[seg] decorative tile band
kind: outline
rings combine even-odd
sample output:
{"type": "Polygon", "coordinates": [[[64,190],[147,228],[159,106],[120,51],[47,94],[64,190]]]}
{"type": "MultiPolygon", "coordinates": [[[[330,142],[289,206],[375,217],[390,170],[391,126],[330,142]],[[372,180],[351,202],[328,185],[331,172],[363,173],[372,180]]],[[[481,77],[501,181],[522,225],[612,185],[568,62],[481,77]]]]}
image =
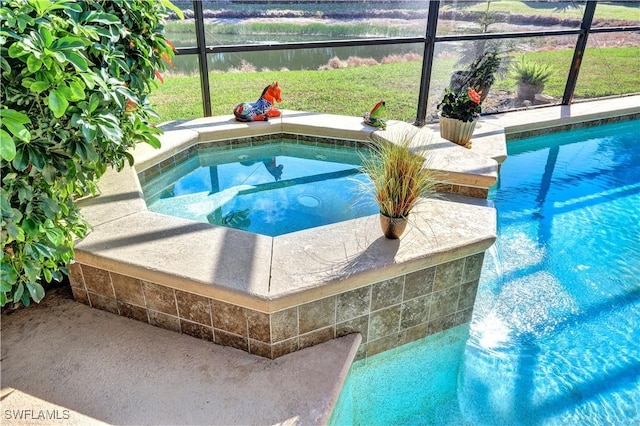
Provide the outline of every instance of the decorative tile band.
{"type": "Polygon", "coordinates": [[[610,124],[627,121],[638,119],[640,119],[640,113],[634,113],[632,114],[622,115],[591,120],[565,124],[561,125],[555,125],[551,127],[523,131],[506,134],[507,142],[526,138],[539,136],[554,133],[579,129],[598,126],[605,124],[610,124]]]}
{"type": "Polygon", "coordinates": [[[70,265],[70,280],[74,297],[78,301],[93,307],[167,329],[235,348],[270,359],[358,331],[363,337],[357,358],[364,358],[375,354],[470,321],[485,253],[479,253],[465,258],[455,260],[394,278],[272,313],[265,313],[187,292],[78,263],[70,265]]]}

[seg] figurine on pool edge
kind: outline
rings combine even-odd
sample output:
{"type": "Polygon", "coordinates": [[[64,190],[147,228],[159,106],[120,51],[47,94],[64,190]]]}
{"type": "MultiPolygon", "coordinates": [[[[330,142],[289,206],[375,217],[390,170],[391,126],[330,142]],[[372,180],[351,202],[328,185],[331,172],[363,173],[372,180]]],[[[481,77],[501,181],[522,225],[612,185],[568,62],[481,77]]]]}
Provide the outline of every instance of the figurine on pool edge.
{"type": "Polygon", "coordinates": [[[281,115],[281,111],[275,108],[275,102],[282,102],[281,89],[276,81],[264,89],[259,99],[254,102],[243,102],[235,106],[233,112],[236,120],[241,122],[266,121],[271,117],[278,117],[281,115]]]}
{"type": "Polygon", "coordinates": [[[386,105],[384,100],[380,100],[372,109],[372,110],[364,115],[364,123],[371,126],[380,128],[384,130],[386,127],[386,120],[384,117],[386,113],[386,105]]]}

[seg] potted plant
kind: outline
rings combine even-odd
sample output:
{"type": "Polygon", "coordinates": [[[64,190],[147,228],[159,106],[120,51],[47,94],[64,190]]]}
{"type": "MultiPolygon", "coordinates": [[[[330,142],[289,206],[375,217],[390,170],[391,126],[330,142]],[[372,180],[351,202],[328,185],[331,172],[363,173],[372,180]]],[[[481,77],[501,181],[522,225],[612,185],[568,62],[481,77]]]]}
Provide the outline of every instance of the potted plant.
{"type": "Polygon", "coordinates": [[[516,91],[518,99],[533,101],[536,93],[537,94],[542,92],[546,83],[554,73],[553,67],[549,65],[536,63],[537,62],[527,61],[522,57],[521,61],[515,62],[512,66],[513,75],[517,84],[517,89],[516,91]]]}
{"type": "Polygon", "coordinates": [[[480,101],[483,102],[487,96],[491,87],[495,81],[496,75],[499,71],[504,60],[503,56],[496,50],[490,50],[484,52],[476,58],[463,70],[453,71],[451,77],[449,87],[454,93],[458,93],[469,87],[471,87],[481,95],[480,101]]]}
{"type": "Polygon", "coordinates": [[[437,106],[439,113],[439,120],[440,134],[442,138],[463,146],[471,148],[471,138],[481,111],[481,103],[480,94],[470,87],[465,92],[453,92],[450,88],[445,89],[445,94],[442,100],[437,106]]]}
{"type": "Polygon", "coordinates": [[[428,157],[425,151],[415,151],[410,147],[416,143],[417,132],[412,135],[403,134],[391,141],[382,138],[375,134],[372,135],[372,146],[369,154],[361,154],[362,165],[361,169],[370,179],[373,185],[364,185],[363,190],[372,194],[380,210],[380,223],[384,236],[389,239],[398,239],[407,226],[409,214],[415,207],[419,203],[427,197],[434,195],[437,183],[435,172],[428,168],[428,157]]]}

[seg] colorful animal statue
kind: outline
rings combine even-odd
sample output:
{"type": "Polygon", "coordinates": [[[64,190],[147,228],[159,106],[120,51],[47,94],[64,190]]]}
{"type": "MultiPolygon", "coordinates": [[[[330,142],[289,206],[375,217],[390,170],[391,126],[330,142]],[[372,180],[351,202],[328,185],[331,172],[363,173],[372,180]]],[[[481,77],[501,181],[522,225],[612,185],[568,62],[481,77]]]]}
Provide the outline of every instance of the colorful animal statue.
{"type": "Polygon", "coordinates": [[[281,111],[275,108],[275,102],[282,102],[281,89],[276,81],[265,88],[260,97],[256,102],[244,102],[236,105],[233,111],[236,120],[241,122],[262,121],[267,121],[271,117],[277,117],[281,115],[281,111]]]}
{"type": "Polygon", "coordinates": [[[386,129],[386,119],[384,119],[386,112],[386,103],[382,100],[376,104],[370,112],[364,115],[364,120],[365,124],[375,127],[386,129]]]}

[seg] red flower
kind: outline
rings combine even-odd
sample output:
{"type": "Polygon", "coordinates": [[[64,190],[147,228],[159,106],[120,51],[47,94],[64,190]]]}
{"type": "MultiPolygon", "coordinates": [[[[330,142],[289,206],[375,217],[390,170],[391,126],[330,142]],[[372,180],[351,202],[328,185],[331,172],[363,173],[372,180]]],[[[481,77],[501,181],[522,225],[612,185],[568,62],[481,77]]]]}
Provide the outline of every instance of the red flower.
{"type": "Polygon", "coordinates": [[[472,101],[478,104],[480,104],[481,99],[481,95],[472,88],[470,86],[468,89],[468,94],[472,101]]]}
{"type": "Polygon", "coordinates": [[[446,88],[444,97],[437,107],[441,112],[442,116],[456,119],[468,122],[473,121],[481,112],[480,95],[474,90],[470,88],[465,92],[454,93],[450,88],[446,88]]]}

